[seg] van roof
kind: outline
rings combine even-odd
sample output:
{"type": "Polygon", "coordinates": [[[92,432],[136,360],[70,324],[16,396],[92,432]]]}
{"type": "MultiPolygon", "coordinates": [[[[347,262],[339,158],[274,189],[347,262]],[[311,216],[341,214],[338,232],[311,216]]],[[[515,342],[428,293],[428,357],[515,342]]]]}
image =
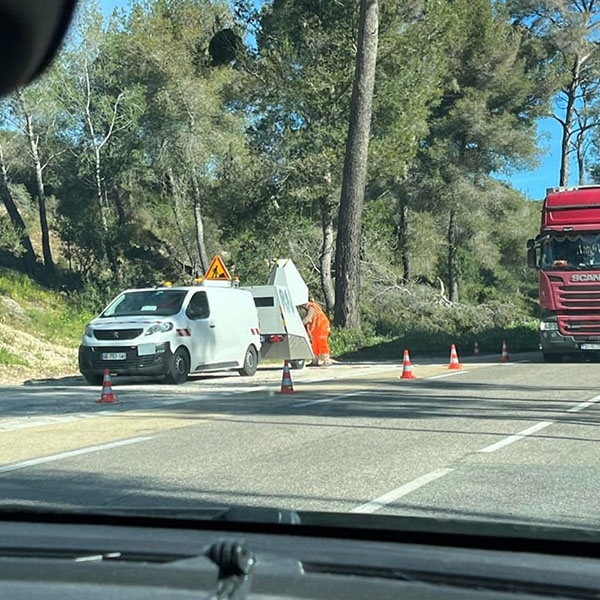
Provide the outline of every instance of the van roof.
{"type": "Polygon", "coordinates": [[[242,288],[235,287],[213,286],[207,286],[197,285],[195,286],[162,286],[154,287],[134,288],[130,288],[122,291],[121,293],[130,292],[153,291],[169,291],[174,290],[179,291],[183,291],[187,292],[191,290],[231,290],[242,291],[242,288]]]}

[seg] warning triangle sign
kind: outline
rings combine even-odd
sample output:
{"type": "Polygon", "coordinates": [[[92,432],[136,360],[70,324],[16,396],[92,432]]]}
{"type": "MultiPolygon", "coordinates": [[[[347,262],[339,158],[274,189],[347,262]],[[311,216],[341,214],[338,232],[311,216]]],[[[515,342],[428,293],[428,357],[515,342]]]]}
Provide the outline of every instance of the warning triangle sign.
{"type": "Polygon", "coordinates": [[[223,261],[220,256],[216,255],[213,259],[208,269],[205,274],[205,280],[217,280],[230,281],[231,277],[223,261]]]}

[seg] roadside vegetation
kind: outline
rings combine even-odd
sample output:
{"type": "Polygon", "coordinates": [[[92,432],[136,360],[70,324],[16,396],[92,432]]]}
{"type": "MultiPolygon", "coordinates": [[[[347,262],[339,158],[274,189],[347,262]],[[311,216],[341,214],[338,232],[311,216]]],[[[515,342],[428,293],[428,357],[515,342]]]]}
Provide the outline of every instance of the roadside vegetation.
{"type": "Polygon", "coordinates": [[[10,327],[72,349],[87,319],[121,289],[164,282],[188,283],[204,272],[212,255],[219,253],[244,285],[266,283],[270,257],[291,257],[335,323],[332,345],[336,356],[399,354],[406,345],[415,353],[444,353],[450,341],[495,352],[505,337],[514,350],[535,348],[536,274],[525,267],[525,242],[539,227],[539,203],[526,198],[506,182],[508,174],[533,168],[542,154],[536,130],[539,119],[554,114],[563,126],[561,182],[574,156],[580,181],[597,172],[598,75],[600,65],[594,39],[599,8],[576,2],[469,0],[432,2],[409,0],[271,1],[143,0],[104,16],[94,0],[83,0],[69,37],[56,61],[43,77],[0,103],[0,295],[18,304],[23,318],[14,317],[15,308],[2,304],[1,362],[33,361],[7,342],[10,327]],[[364,19],[372,19],[379,10],[378,44],[368,154],[363,140],[355,145],[368,161],[364,182],[350,167],[346,145],[350,123],[366,118],[351,109],[356,58],[373,65],[373,45],[356,39],[364,19]],[[360,227],[339,217],[340,198],[349,212],[360,217],[360,227]]]}
{"type": "Polygon", "coordinates": [[[7,382],[75,374],[77,370],[77,347],[84,327],[91,317],[89,311],[83,308],[77,295],[47,289],[34,282],[27,276],[18,272],[0,268],[0,381],[7,382]]]}

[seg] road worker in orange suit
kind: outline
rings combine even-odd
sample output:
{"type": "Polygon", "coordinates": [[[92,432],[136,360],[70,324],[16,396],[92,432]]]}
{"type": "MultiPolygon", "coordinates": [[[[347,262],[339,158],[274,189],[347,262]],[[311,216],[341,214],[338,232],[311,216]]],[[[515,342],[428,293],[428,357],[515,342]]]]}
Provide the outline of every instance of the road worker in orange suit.
{"type": "Polygon", "coordinates": [[[308,303],[302,306],[307,312],[303,319],[303,323],[311,340],[312,349],[314,357],[309,366],[318,366],[321,360],[324,367],[332,364],[330,356],[330,348],[328,339],[330,332],[330,323],[328,317],[320,306],[311,297],[308,303]]]}

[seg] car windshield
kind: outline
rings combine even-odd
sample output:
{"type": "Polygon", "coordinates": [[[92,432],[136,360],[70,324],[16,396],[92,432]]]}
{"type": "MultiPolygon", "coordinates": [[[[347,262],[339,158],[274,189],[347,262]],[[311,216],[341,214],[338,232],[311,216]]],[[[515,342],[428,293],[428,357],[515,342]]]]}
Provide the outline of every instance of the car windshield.
{"type": "Polygon", "coordinates": [[[600,2],[505,0],[81,0],[56,57],[34,81],[3,97],[0,106],[0,505],[80,511],[155,511],[201,517],[243,507],[323,514],[320,522],[345,527],[367,515],[482,523],[482,532],[492,522],[600,530],[600,56],[600,2]]]}
{"type": "Polygon", "coordinates": [[[149,291],[140,291],[126,292],[122,294],[111,303],[100,316],[104,318],[109,317],[132,316],[171,316],[177,314],[181,309],[183,301],[186,295],[186,291],[176,290],[153,290],[149,291]]]}
{"type": "Polygon", "coordinates": [[[561,269],[572,270],[577,269],[596,270],[600,269],[600,235],[596,234],[549,237],[544,240],[541,245],[541,259],[540,263],[543,270],[550,270],[561,269]]]}

